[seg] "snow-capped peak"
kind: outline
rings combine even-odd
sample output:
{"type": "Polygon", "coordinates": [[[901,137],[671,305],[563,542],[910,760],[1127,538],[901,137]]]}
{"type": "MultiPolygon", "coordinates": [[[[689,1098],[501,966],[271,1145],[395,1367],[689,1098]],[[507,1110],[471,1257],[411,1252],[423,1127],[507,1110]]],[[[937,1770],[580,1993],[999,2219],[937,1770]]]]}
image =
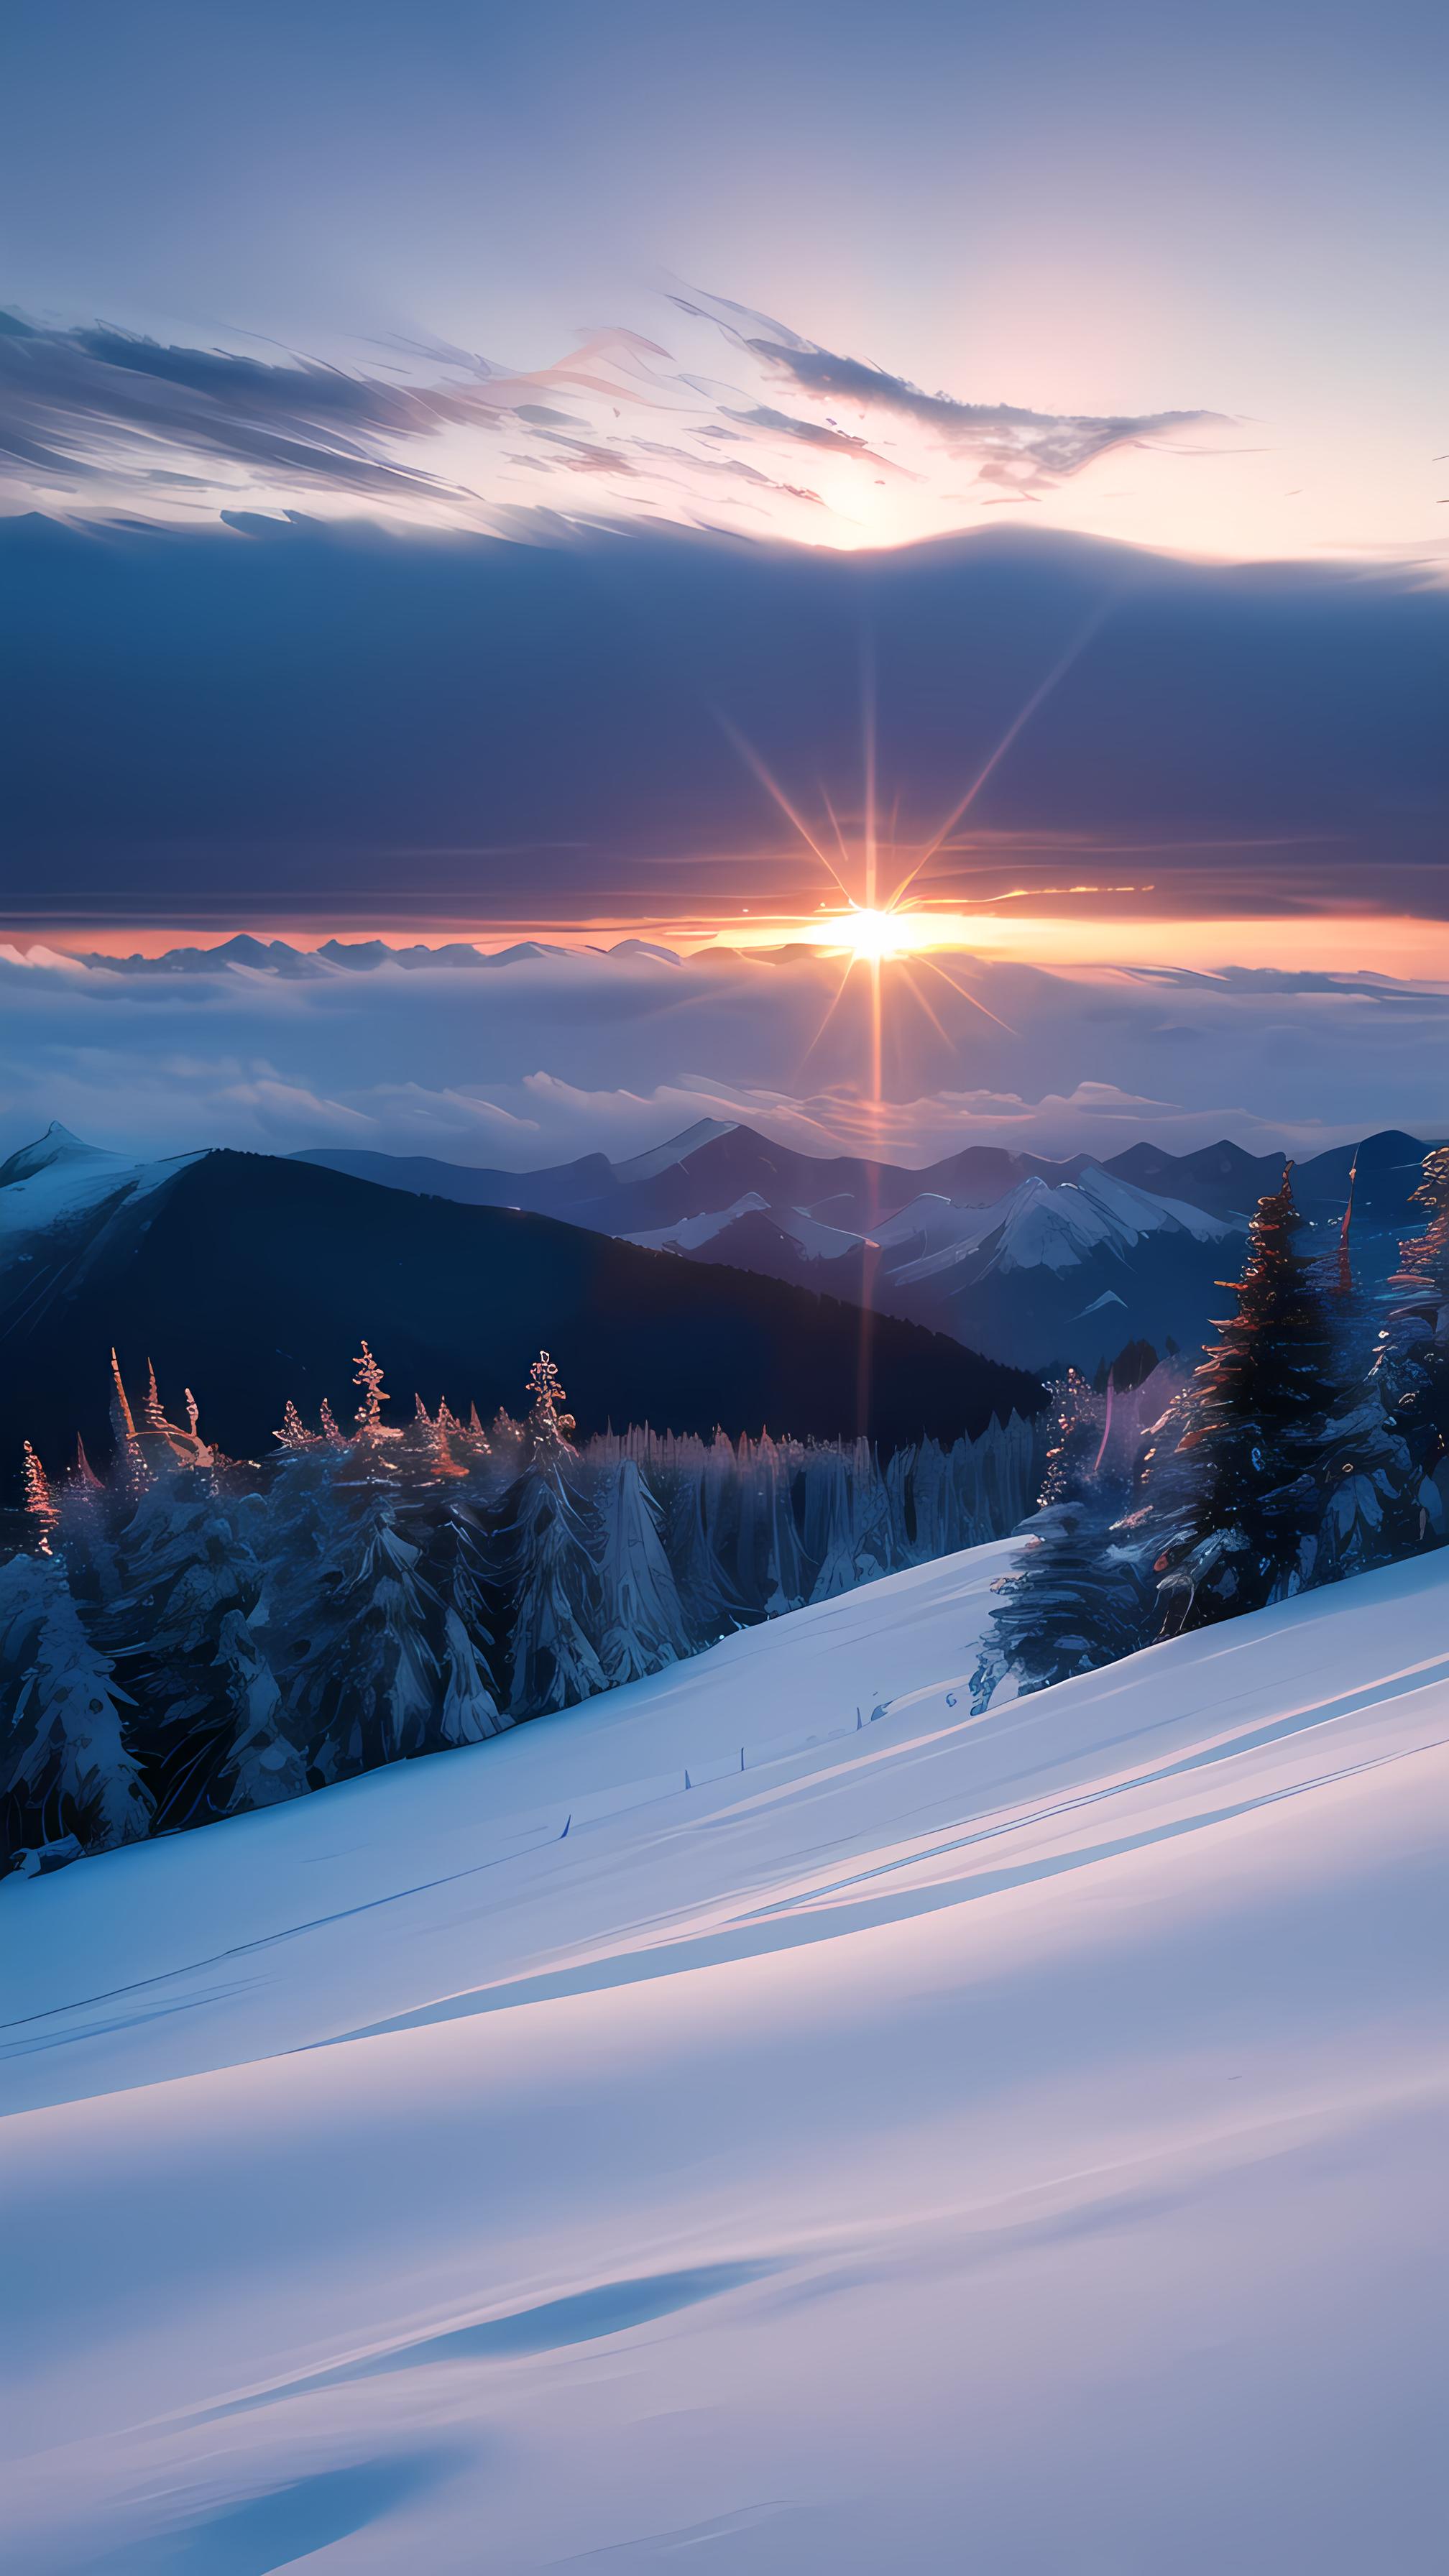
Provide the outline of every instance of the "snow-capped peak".
{"type": "MultiPolygon", "coordinates": [[[[934,1277],[989,1245],[988,1268],[1001,1272],[1043,1267],[1059,1273],[1075,1267],[1102,1250],[1123,1258],[1148,1235],[1180,1235],[1204,1244],[1226,1238],[1236,1230],[1229,1224],[1187,1204],[1160,1198],[1088,1164],[1074,1181],[1053,1184],[1037,1174],[1025,1178],[1008,1195],[988,1207],[951,1210],[957,1222],[934,1250],[903,1266],[895,1275],[903,1285],[934,1277]]],[[[933,1213],[911,1227],[906,1223],[929,1205],[920,1200],[881,1230],[883,1239],[909,1239],[909,1234],[945,1230],[945,1219],[933,1213]]]]}
{"type": "Polygon", "coordinates": [[[705,1118],[658,1146],[613,1166],[616,1180],[629,1183],[653,1179],[711,1143],[737,1132],[738,1122],[705,1118]]]}
{"type": "Polygon", "coordinates": [[[0,1166],[0,1188],[5,1188],[28,1180],[59,1165],[73,1166],[81,1161],[91,1164],[100,1161],[122,1168],[125,1159],[104,1149],[93,1146],[77,1136],[59,1121],[52,1121],[42,1136],[19,1148],[0,1166]]]}

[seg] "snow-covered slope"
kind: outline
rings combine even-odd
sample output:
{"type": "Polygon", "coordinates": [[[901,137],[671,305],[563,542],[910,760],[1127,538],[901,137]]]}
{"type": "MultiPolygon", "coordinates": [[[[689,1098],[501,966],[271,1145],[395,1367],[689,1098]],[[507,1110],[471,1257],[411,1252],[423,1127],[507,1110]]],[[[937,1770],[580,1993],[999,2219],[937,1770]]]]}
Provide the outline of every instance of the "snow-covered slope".
{"type": "Polygon", "coordinates": [[[89,1240],[84,1229],[149,1195],[196,1158],[193,1154],[145,1164],[87,1143],[54,1121],[44,1135],[0,1163],[0,1269],[36,1259],[48,1238],[69,1252],[89,1240]]]}
{"type": "Polygon", "coordinates": [[[979,2568],[986,2575],[1416,2575],[1438,2563],[1449,1805],[1449,1589],[1434,1559],[1348,1584],[972,1719],[962,1683],[1006,1548],[922,1569],[734,1639],[685,1669],[484,1746],[0,1892],[6,1987],[8,2391],[11,2545],[28,2576],[252,2576],[302,2560],[338,2575],[694,2566],[761,2576],[979,2568]]]}

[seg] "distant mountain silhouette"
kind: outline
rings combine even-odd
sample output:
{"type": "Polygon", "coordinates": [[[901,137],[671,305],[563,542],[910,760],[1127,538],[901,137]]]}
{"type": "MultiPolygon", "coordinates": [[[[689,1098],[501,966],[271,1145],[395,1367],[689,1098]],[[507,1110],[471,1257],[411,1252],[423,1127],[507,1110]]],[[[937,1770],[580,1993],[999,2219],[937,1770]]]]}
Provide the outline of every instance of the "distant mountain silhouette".
{"type": "Polygon", "coordinates": [[[1035,1410],[1040,1384],[909,1322],[875,1316],[777,1280],[691,1264],[536,1215],[425,1198],[295,1161],[220,1151],[166,1165],[133,1166],[57,1132],[0,1167],[0,1438],[7,1474],[24,1436],[58,1464],[81,1432],[90,1448],[107,1449],[108,1350],[115,1343],[130,1374],[152,1357],[169,1400],[194,1387],[207,1433],[231,1454],[266,1454],[289,1394],[306,1414],[328,1396],[339,1416],[352,1411],[351,1360],[365,1335],[381,1360],[403,1418],[417,1389],[431,1402],[521,1409],[527,1367],[542,1345],[555,1355],[583,1430],[647,1420],[661,1428],[848,1435],[863,1427],[884,1443],[978,1430],[992,1411],[1035,1410]]]}
{"type": "MultiPolygon", "coordinates": [[[[1253,1155],[1228,1140],[1179,1156],[1142,1141],[1098,1165],[1082,1154],[1057,1161],[996,1146],[969,1146],[919,1171],[853,1156],[812,1156],[773,1142],[745,1125],[706,1120],[650,1152],[616,1164],[599,1153],[523,1175],[345,1149],[319,1149],[298,1159],[455,1200],[535,1209],[704,1264],[718,1264],[817,1288],[922,1322],[1002,1361],[1036,1370],[1066,1359],[1091,1370],[1130,1337],[1194,1346],[1220,1308],[1219,1282],[1239,1267],[1242,1235],[1259,1196],[1279,1183],[1283,1154],[1253,1155]]],[[[1417,1222],[1412,1203],[1426,1144],[1388,1130],[1355,1147],[1336,1147],[1295,1166],[1295,1189],[1306,1214],[1325,1229],[1340,1222],[1356,1160],[1355,1243],[1366,1286],[1386,1276],[1398,1237],[1417,1222]]]]}

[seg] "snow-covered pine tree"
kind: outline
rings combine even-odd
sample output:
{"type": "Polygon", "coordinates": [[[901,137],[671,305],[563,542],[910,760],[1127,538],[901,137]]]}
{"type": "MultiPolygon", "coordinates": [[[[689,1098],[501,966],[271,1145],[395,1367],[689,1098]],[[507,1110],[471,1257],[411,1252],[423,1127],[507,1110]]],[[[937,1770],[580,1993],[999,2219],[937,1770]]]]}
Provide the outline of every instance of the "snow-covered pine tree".
{"type": "Polygon", "coordinates": [[[453,1414],[444,1395],[440,1400],[434,1426],[441,1472],[467,1474],[476,1461],[480,1463],[489,1456],[488,1442],[480,1427],[477,1444],[453,1414]]]}
{"type": "Polygon", "coordinates": [[[262,1644],[242,1609],[233,1607],[224,1613],[219,1627],[215,1660],[221,1674],[221,1695],[232,1717],[230,1734],[219,1773],[220,1802],[224,1812],[232,1813],[261,1808],[300,1796],[307,1788],[306,1766],[283,1721],[281,1691],[262,1644]]]}
{"type": "Polygon", "coordinates": [[[90,1606],[113,1598],[121,1587],[111,1529],[113,1506],[108,1490],[92,1469],[82,1441],[77,1439],[75,1462],[62,1480],[57,1496],[57,1527],[54,1545],[64,1553],[71,1589],[76,1599],[90,1606]]]}
{"type": "Polygon", "coordinates": [[[594,1530],[575,1483],[579,1462],[568,1438],[575,1425],[551,1357],[544,1351],[530,1374],[531,1407],[524,1444],[524,1465],[513,1489],[509,1553],[513,1585],[510,1706],[514,1718],[544,1714],[572,1704],[607,1686],[598,1648],[600,1612],[594,1530]]]}
{"type": "MultiPolygon", "coordinates": [[[[1437,1476],[1440,1486],[1449,1485],[1449,1300],[1449,1148],[1439,1146],[1425,1156],[1422,1181],[1413,1198],[1427,1213],[1422,1231],[1400,1243],[1400,1263],[1384,1291],[1384,1322],[1372,1371],[1394,1430],[1406,1441],[1417,1485],[1437,1476]]],[[[1412,1522],[1400,1534],[1411,1543],[1412,1522]]]]}
{"type": "Polygon", "coordinates": [[[1280,1187],[1262,1197],[1250,1227],[1247,1263],[1236,1287],[1237,1313],[1225,1321],[1189,1387],[1167,1504],[1170,1525],[1153,1563],[1162,1615],[1160,1633],[1173,1634],[1240,1614],[1302,1588],[1314,1575],[1319,1533],[1327,1509],[1328,1427],[1337,1413],[1334,1321],[1313,1258],[1301,1247],[1304,1223],[1294,1201],[1289,1164],[1280,1187]]]}
{"type": "MultiPolygon", "coordinates": [[[[876,1579],[895,1569],[894,1531],[889,1499],[873,1445],[867,1440],[859,1437],[852,1448],[850,1463],[856,1580],[862,1582],[876,1579]]],[[[957,1533],[953,1533],[958,1545],[967,1543],[957,1533]]]]}
{"type": "Polygon", "coordinates": [[[329,1465],[320,1491],[319,1576],[302,1600],[287,1599],[288,1668],[297,1678],[289,1693],[294,1728],[309,1745],[309,1767],[320,1782],[332,1781],[434,1748],[439,1672],[436,1644],[441,1608],[422,1567],[426,1528],[404,1478],[400,1438],[380,1421],[381,1377],[365,1344],[358,1377],[364,1390],[356,1437],[329,1465]]]}
{"type": "Polygon", "coordinates": [[[1113,1547],[1112,1523],[1124,1497],[1121,1478],[1107,1475],[1103,1458],[1104,1402],[1074,1369],[1050,1389],[1051,1438],[1039,1509],[1021,1527],[1025,1546],[1016,1571],[994,1586],[999,1598],[972,1677],[972,1710],[983,1712],[1006,1676],[1012,1673],[1023,1696],[1113,1661],[1148,1641],[1152,1595],[1132,1556],[1113,1547]]]}
{"type": "Polygon", "coordinates": [[[151,1481],[121,1372],[116,1349],[112,1347],[110,1355],[112,1379],[110,1418],[114,1447],[112,1479],[128,1503],[137,1503],[151,1481]]]}
{"type": "Polygon", "coordinates": [[[337,1422],[328,1398],[324,1396],[320,1404],[319,1419],[321,1437],[332,1447],[342,1447],[346,1445],[346,1438],[337,1422]]]}
{"type": "Polygon", "coordinates": [[[599,1577],[601,1598],[600,1659],[607,1682],[618,1685],[642,1677],[688,1656],[692,1649],[683,1610],[660,1533],[661,1514],[633,1459],[623,1458],[612,1471],[603,1487],[600,1506],[601,1540],[599,1577]]]}
{"type": "Polygon", "coordinates": [[[810,1589],[810,1574],[805,1562],[793,1501],[793,1462],[788,1448],[772,1443],[766,1501],[764,1604],[766,1615],[773,1617],[803,1605],[810,1589]]]}
{"type": "Polygon", "coordinates": [[[317,1435],[308,1432],[291,1397],[285,1402],[282,1426],[272,1434],[274,1439],[285,1450],[299,1450],[315,1445],[317,1435]]]}
{"type": "MultiPolygon", "coordinates": [[[[252,1665],[239,1649],[223,1649],[223,1628],[232,1610],[244,1619],[257,1608],[264,1581],[255,1543],[266,1515],[259,1497],[220,1494],[210,1470],[194,1468],[154,1479],[116,1540],[123,1591],[107,1605],[103,1633],[123,1670],[137,1711],[131,1735],[156,1802],[158,1830],[186,1827],[230,1811],[238,1743],[249,1741],[256,1723],[259,1687],[252,1665]]],[[[257,1642],[256,1658],[268,1661],[268,1644],[257,1642]]]]}
{"type": "Polygon", "coordinates": [[[844,1459],[836,1446],[819,1445],[808,1454],[804,1480],[804,1550],[816,1570],[809,1598],[812,1603],[827,1600],[854,1587],[857,1578],[853,1499],[844,1459]]]}
{"type": "Polygon", "coordinates": [[[910,1481],[910,1504],[913,1534],[910,1561],[914,1563],[932,1562],[950,1551],[949,1474],[945,1456],[935,1438],[926,1438],[915,1448],[910,1481]]]}
{"type": "Polygon", "coordinates": [[[1375,1316],[1357,1285],[1353,1269],[1352,1220],[1357,1167],[1350,1171],[1348,1199],[1336,1249],[1319,1264],[1320,1280],[1335,1334],[1335,1401],[1323,1432],[1326,1502],[1311,1579],[1319,1583],[1401,1558],[1442,1540],[1445,1516],[1439,1490],[1424,1468],[1423,1443],[1389,1418],[1386,1408],[1387,1373],[1376,1368],[1375,1316]]]}
{"type": "Polygon", "coordinates": [[[0,1867],[8,1867],[18,1852],[75,1837],[84,1852],[101,1852],[146,1835],[152,1822],[152,1801],[127,1742],[121,1712],[126,1700],[113,1684],[111,1662],[91,1641],[71,1592],[63,1557],[19,1554],[0,1566],[0,1867]]]}
{"type": "Polygon", "coordinates": [[[364,1338],[354,1369],[354,1382],[361,1392],[355,1418],[359,1432],[374,1436],[382,1431],[382,1406],[391,1401],[385,1389],[383,1370],[372,1353],[368,1343],[364,1338]]]}
{"type": "Polygon", "coordinates": [[[43,1466],[28,1438],[23,1444],[23,1475],[22,1498],[36,1553],[47,1554],[51,1553],[51,1541],[59,1516],[43,1466]]]}
{"type": "Polygon", "coordinates": [[[508,1727],[512,1721],[500,1708],[495,1672],[491,1602],[497,1588],[486,1532],[477,1511],[472,1487],[460,1482],[456,1461],[424,1495],[427,1531],[423,1569],[426,1583],[441,1607],[442,1627],[435,1643],[443,1679],[438,1735],[448,1746],[479,1741],[508,1727]]]}
{"type": "Polygon", "coordinates": [[[710,1527],[709,1500],[702,1442],[690,1444],[697,1454],[682,1457],[670,1481],[666,1518],[666,1551],[693,1645],[697,1648],[709,1645],[746,1623],[746,1607],[717,1552],[710,1527]]]}

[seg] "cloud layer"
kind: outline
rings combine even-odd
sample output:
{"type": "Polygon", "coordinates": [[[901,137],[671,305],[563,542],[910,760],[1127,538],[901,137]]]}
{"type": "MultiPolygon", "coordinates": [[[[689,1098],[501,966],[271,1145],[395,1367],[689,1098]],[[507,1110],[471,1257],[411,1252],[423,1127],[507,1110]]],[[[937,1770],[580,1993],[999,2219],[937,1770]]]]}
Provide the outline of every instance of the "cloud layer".
{"type": "Polygon", "coordinates": [[[97,1143],[155,1154],[220,1143],[278,1152],[338,1142],[521,1170],[594,1150],[638,1152],[706,1116],[739,1118],[808,1151],[873,1150],[916,1164],[971,1140],[1012,1143],[1045,1152],[1113,1152],[1143,1136],[1179,1150],[1229,1135],[1261,1150],[1283,1144],[1305,1152],[1392,1124],[1435,1135],[1446,1124],[1438,1070],[1449,1031],[1449,988],[1414,988],[1378,978],[1041,971],[953,956],[888,977],[882,1102],[866,1098],[870,1054],[865,983],[859,976],[826,1021],[839,970],[820,956],[706,952],[684,962],[626,947],[611,954],[538,952],[488,967],[302,962],[301,970],[164,960],[132,970],[0,949],[0,1154],[59,1120],[97,1143]]]}
{"type": "Polygon", "coordinates": [[[355,922],[655,921],[811,913],[837,889],[738,747],[750,745],[826,850],[834,850],[827,795],[854,849],[862,829],[863,672],[873,673],[878,801],[910,866],[976,780],[983,782],[917,887],[949,901],[1194,916],[1322,909],[1447,914],[1449,594],[1401,573],[1193,565],[1017,525],[883,555],[758,546],[677,530],[571,533],[552,545],[308,523],[100,534],[33,519],[0,523],[1,924],[355,922]],[[1072,894],[1071,888],[1152,886],[1152,898],[1072,894]]]}

